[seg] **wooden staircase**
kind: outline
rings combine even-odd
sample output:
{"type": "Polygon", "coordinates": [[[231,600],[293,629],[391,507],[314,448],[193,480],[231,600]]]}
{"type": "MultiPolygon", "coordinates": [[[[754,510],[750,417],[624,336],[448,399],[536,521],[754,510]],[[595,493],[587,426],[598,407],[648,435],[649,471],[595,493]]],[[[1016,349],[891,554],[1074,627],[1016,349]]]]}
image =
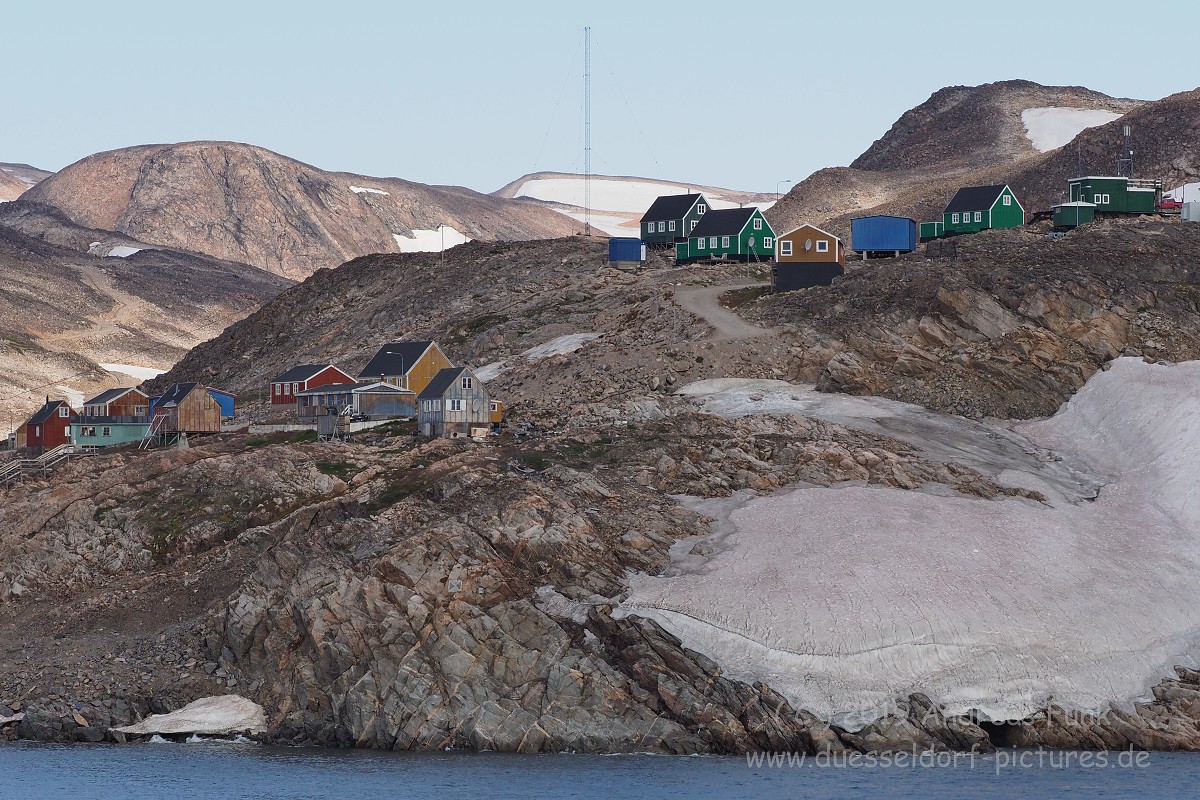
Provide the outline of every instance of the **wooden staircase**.
{"type": "Polygon", "coordinates": [[[25,475],[35,474],[45,478],[52,471],[62,464],[69,461],[72,456],[85,455],[70,444],[64,444],[50,450],[35,458],[14,458],[0,468],[0,485],[4,485],[14,482],[25,475]]]}

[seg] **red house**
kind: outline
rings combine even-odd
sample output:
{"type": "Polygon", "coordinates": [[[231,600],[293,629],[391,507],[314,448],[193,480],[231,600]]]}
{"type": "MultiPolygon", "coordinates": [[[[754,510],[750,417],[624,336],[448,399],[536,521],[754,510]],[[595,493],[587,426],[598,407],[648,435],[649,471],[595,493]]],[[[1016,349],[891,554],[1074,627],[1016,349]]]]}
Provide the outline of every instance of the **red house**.
{"type": "Polygon", "coordinates": [[[276,378],[271,384],[271,404],[295,405],[297,393],[321,386],[338,383],[355,384],[356,379],[331,364],[322,364],[318,365],[298,365],[276,378]]]}
{"type": "Polygon", "coordinates": [[[47,396],[45,405],[30,418],[26,424],[26,446],[43,452],[68,443],[70,439],[70,423],[74,412],[65,400],[50,400],[47,396]]]}

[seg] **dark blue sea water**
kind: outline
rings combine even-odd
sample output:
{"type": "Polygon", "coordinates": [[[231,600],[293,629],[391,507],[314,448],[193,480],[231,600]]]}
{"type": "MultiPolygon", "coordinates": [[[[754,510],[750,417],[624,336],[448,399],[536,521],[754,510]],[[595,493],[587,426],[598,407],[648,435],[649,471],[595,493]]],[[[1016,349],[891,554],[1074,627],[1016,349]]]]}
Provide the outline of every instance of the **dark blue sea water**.
{"type": "Polygon", "coordinates": [[[958,763],[886,765],[860,763],[854,766],[808,763],[783,767],[748,766],[745,758],[723,757],[612,756],[449,753],[424,754],[300,749],[230,744],[49,745],[20,743],[0,745],[0,798],[43,799],[118,798],[188,800],[214,798],[352,798],[356,800],[399,800],[406,798],[612,798],[620,800],[639,798],[750,798],[766,800],[780,798],[894,798],[898,800],[940,798],[1194,798],[1200,790],[1200,754],[1141,754],[1140,762],[1120,764],[1112,753],[1107,763],[1081,766],[1076,753],[1068,764],[1064,753],[1010,752],[999,758],[959,759],[958,763]]]}

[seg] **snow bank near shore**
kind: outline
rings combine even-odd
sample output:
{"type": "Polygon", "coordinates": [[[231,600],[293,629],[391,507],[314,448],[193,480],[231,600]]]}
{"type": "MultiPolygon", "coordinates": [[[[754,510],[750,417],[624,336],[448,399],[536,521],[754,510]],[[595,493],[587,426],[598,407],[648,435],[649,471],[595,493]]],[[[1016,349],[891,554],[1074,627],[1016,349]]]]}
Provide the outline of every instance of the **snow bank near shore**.
{"type": "MultiPolygon", "coordinates": [[[[1027,437],[1030,464],[1050,447],[1064,458],[1058,483],[1085,472],[1104,484],[1094,502],[1064,492],[1045,504],[1017,498],[994,500],[875,487],[807,488],[729,500],[715,529],[716,553],[705,563],[681,562],[673,575],[637,578],[621,612],[653,617],[693,648],[715,658],[732,677],[766,680],[797,706],[846,722],[878,716],[896,696],[922,690],[958,714],[975,708],[994,719],[1023,718],[1051,698],[1069,708],[1094,710],[1140,698],[1176,663],[1187,663],[1200,642],[1200,499],[1194,476],[1200,472],[1200,361],[1165,367],[1123,358],[1095,377],[1052,419],[1015,425],[1015,442],[1027,437]]],[[[800,391],[813,416],[834,415],[851,425],[857,399],[831,395],[826,409],[800,391]]],[[[976,439],[969,451],[984,451],[992,438],[986,425],[971,434],[966,420],[947,423],[951,438],[976,439]]],[[[708,402],[740,415],[737,399],[709,391],[708,402]]],[[[999,476],[1026,482],[1032,473],[1016,465],[999,476]]],[[[865,426],[879,423],[880,415],[864,414],[865,426]]]]}
{"type": "Polygon", "coordinates": [[[264,709],[256,703],[240,695],[226,695],[199,699],[174,712],[158,715],[152,715],[137,724],[113,729],[118,732],[134,735],[161,734],[183,734],[187,733],[217,735],[224,735],[247,732],[258,733],[265,731],[266,721],[264,709]]]}

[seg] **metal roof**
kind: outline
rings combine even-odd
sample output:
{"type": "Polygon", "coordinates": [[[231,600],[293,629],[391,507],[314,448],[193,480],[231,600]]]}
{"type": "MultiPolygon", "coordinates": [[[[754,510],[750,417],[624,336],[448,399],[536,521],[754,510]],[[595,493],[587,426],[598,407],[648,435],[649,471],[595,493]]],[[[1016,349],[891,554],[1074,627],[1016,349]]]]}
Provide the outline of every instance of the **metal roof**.
{"type": "Polygon", "coordinates": [[[431,341],[418,341],[408,342],[403,341],[385,344],[358,374],[358,378],[377,378],[383,376],[406,376],[428,349],[435,344],[431,341]]]}
{"type": "Polygon", "coordinates": [[[944,213],[952,213],[966,211],[979,211],[990,210],[1006,186],[1007,185],[995,185],[960,188],[949,204],[945,209],[944,213]]]}
{"type": "Polygon", "coordinates": [[[298,392],[295,396],[314,396],[324,394],[361,393],[414,394],[410,389],[402,389],[393,385],[376,381],[367,381],[365,382],[328,384],[298,392]]]}
{"type": "Polygon", "coordinates": [[[689,236],[694,237],[707,236],[738,235],[758,209],[754,207],[744,207],[731,209],[711,210],[704,215],[689,236]]]}
{"type": "Polygon", "coordinates": [[[193,383],[175,383],[168,388],[159,398],[156,404],[156,408],[162,408],[171,405],[176,405],[184,399],[199,384],[193,383]]]}
{"type": "Polygon", "coordinates": [[[297,365],[276,378],[272,381],[278,383],[307,381],[321,372],[326,369],[335,366],[332,364],[308,364],[304,365],[297,365]]]}
{"type": "Polygon", "coordinates": [[[659,196],[641,218],[641,222],[654,221],[665,221],[682,219],[703,196],[698,193],[691,194],[659,196]]]}
{"type": "Polygon", "coordinates": [[[110,403],[127,393],[133,391],[137,391],[141,394],[140,390],[133,388],[118,388],[120,387],[107,390],[83,403],[86,406],[110,403]]]}
{"type": "Polygon", "coordinates": [[[60,406],[67,405],[66,401],[60,400],[49,401],[30,418],[27,424],[42,424],[52,417],[60,406]]]}
{"type": "Polygon", "coordinates": [[[440,370],[420,394],[417,399],[432,399],[442,397],[458,377],[468,370],[464,367],[453,367],[440,370]]]}

